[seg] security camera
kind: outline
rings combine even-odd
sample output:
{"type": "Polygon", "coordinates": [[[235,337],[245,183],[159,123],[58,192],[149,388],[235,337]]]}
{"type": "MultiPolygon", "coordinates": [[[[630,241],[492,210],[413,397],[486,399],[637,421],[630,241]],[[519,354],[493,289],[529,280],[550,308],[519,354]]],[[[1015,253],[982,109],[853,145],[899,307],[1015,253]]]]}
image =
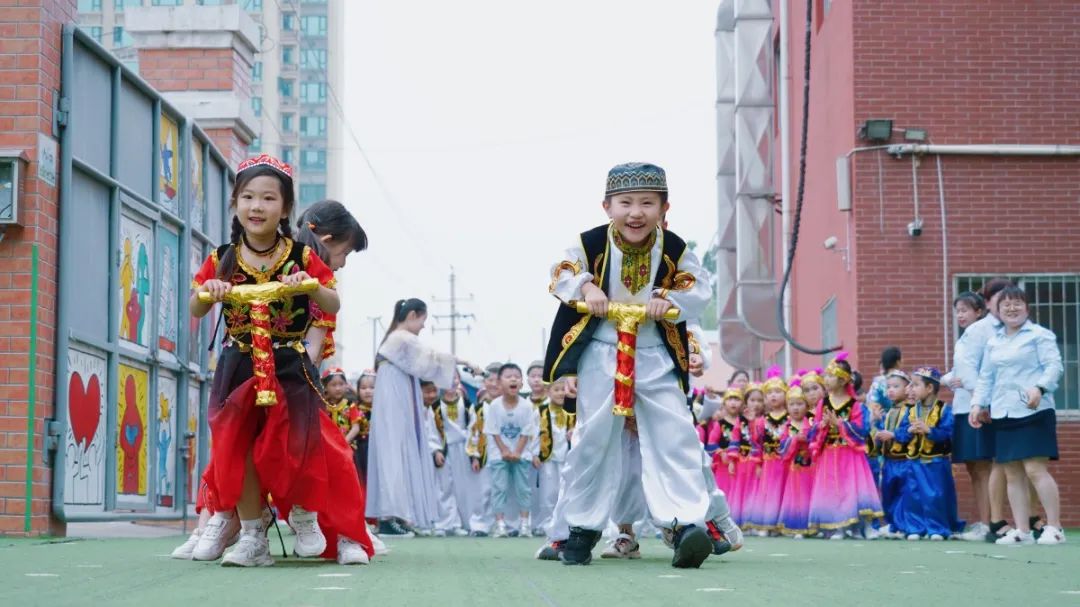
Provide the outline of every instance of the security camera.
{"type": "Polygon", "coordinates": [[[907,229],[909,236],[913,237],[917,237],[921,236],[923,229],[923,222],[920,218],[916,218],[913,222],[911,222],[907,225],[907,229]]]}
{"type": "Polygon", "coordinates": [[[824,248],[828,250],[834,250],[839,240],[835,236],[831,236],[826,239],[823,243],[824,248]]]}

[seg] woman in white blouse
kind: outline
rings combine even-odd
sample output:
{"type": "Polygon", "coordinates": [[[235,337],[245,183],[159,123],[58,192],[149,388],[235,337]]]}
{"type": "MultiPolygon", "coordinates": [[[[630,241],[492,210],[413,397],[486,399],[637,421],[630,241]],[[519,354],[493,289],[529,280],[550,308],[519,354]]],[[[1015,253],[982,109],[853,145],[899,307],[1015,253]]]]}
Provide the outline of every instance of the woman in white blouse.
{"type": "Polygon", "coordinates": [[[1053,332],[1029,320],[1027,297],[1023,289],[1013,286],[1003,290],[997,302],[999,318],[1003,325],[987,344],[977,385],[972,398],[968,422],[977,429],[984,423],[980,416],[984,407],[988,407],[995,435],[995,460],[1006,472],[1008,501],[1017,527],[998,540],[998,544],[1035,544],[1029,524],[1030,504],[1029,479],[1046,511],[1047,522],[1038,540],[1038,544],[1049,545],[1064,543],[1065,537],[1061,527],[1059,489],[1047,468],[1048,460],[1058,459],[1054,397],[1063,369],[1061,354],[1053,332]]]}

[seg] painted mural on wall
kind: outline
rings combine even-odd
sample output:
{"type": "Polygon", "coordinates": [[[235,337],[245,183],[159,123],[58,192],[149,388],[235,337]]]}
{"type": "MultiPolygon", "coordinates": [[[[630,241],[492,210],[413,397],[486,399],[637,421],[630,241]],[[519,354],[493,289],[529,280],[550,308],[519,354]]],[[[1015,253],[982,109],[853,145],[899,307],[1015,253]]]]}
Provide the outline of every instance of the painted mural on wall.
{"type": "Polygon", "coordinates": [[[107,371],[105,358],[74,350],[68,350],[68,426],[65,432],[65,454],[64,503],[68,505],[81,505],[104,506],[106,439],[105,435],[107,371]]]}
{"type": "Polygon", "coordinates": [[[198,449],[198,441],[201,407],[199,386],[192,382],[188,389],[188,397],[186,431],[184,438],[187,444],[187,459],[185,463],[187,467],[188,499],[190,504],[195,504],[197,497],[200,481],[197,475],[200,468],[198,449]]]}
{"type": "Polygon", "coordinates": [[[150,256],[154,250],[151,228],[123,214],[120,229],[120,269],[119,273],[120,295],[120,338],[144,347],[149,345],[150,320],[149,315],[151,311],[150,300],[153,270],[150,261],[150,256]]]}
{"type": "Polygon", "coordinates": [[[203,232],[206,201],[204,183],[203,143],[193,136],[191,154],[191,174],[192,191],[189,221],[191,226],[203,232]]]}
{"type": "Polygon", "coordinates": [[[146,498],[147,494],[147,467],[148,459],[147,418],[149,407],[149,396],[148,375],[145,370],[122,364],[119,367],[117,422],[118,426],[117,441],[117,474],[116,478],[117,494],[121,496],[146,498]]]}
{"type": "MultiPolygon", "coordinates": [[[[203,348],[201,340],[202,338],[200,328],[202,324],[202,320],[186,314],[188,326],[187,328],[190,334],[188,342],[188,361],[199,365],[201,352],[203,348]]],[[[203,263],[203,259],[199,245],[192,243],[189,253],[189,273],[188,282],[194,290],[193,280],[195,275],[203,263]]],[[[208,318],[213,315],[207,315],[208,318]]]]}
{"type": "Polygon", "coordinates": [[[158,315],[158,348],[175,355],[177,346],[179,321],[178,312],[178,301],[180,297],[177,291],[179,272],[179,235],[169,229],[159,228],[158,233],[159,261],[158,266],[160,275],[158,315]]]}
{"type": "Polygon", "coordinates": [[[176,496],[175,486],[176,470],[176,426],[177,422],[176,407],[178,394],[176,379],[171,375],[162,372],[158,377],[157,404],[156,479],[157,505],[163,507],[174,507],[176,496]]]}
{"type": "Polygon", "coordinates": [[[160,138],[160,176],[159,199],[162,205],[174,214],[179,215],[178,201],[179,197],[179,186],[178,171],[180,143],[178,125],[170,118],[162,113],[161,119],[160,138]]]}

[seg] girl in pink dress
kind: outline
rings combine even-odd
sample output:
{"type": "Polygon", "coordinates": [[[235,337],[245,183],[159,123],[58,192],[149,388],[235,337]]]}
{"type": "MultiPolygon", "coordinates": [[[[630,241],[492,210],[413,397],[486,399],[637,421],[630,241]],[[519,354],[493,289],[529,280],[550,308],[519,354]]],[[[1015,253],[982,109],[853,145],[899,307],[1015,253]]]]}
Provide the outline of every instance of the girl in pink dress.
{"type": "Polygon", "coordinates": [[[732,439],[727,449],[729,473],[733,476],[731,491],[727,494],[732,516],[738,525],[743,525],[748,521],[749,508],[757,491],[757,484],[761,462],[761,451],[760,436],[755,436],[754,429],[755,420],[764,412],[764,393],[761,384],[752,383],[747,386],[746,395],[746,405],[732,429],[732,439]]]}
{"type": "MultiPolygon", "coordinates": [[[[728,497],[729,507],[731,506],[730,496],[734,481],[734,460],[730,459],[728,449],[733,439],[735,428],[738,422],[743,405],[743,394],[738,388],[730,388],[724,393],[722,406],[708,423],[705,443],[707,452],[712,456],[712,467],[717,486],[728,497]]],[[[734,509],[732,515],[734,519],[734,509]]]]}
{"type": "Polygon", "coordinates": [[[784,426],[781,441],[780,453],[787,470],[778,521],[778,528],[784,534],[799,539],[811,533],[808,523],[809,511],[814,472],[809,447],[808,436],[813,420],[808,415],[807,401],[803,389],[796,385],[787,392],[788,418],[784,426]]]}
{"type": "Polygon", "coordinates": [[[744,516],[748,525],[761,536],[779,534],[777,525],[788,468],[782,460],[780,452],[781,436],[788,417],[786,402],[787,385],[780,376],[780,368],[772,367],[762,387],[765,394],[766,413],[755,419],[753,435],[761,450],[761,465],[753,500],[746,505],[744,516]]]}
{"type": "Polygon", "coordinates": [[[815,461],[814,483],[810,502],[809,529],[822,531],[832,539],[841,539],[846,535],[852,538],[857,534],[871,537],[873,529],[868,527],[872,521],[883,517],[881,502],[866,455],[870,415],[865,405],[857,401],[851,384],[852,372],[845,353],[841,353],[826,369],[824,378],[827,394],[815,409],[813,427],[810,434],[811,454],[815,461]]]}

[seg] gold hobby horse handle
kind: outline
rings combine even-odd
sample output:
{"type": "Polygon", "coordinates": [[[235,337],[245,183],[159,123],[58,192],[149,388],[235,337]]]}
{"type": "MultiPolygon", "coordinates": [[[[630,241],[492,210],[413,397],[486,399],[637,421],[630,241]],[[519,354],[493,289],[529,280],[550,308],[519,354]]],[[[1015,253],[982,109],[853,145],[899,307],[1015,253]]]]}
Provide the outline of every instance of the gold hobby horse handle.
{"type": "MultiPolygon", "coordinates": [[[[314,278],[308,278],[294,286],[275,281],[251,285],[236,285],[225,296],[225,301],[233,305],[246,305],[250,307],[249,315],[251,323],[251,354],[256,385],[256,406],[269,406],[277,404],[277,381],[271,329],[269,303],[295,295],[313,292],[319,288],[320,282],[314,278]]],[[[214,303],[208,292],[198,292],[198,300],[203,303],[214,303]]]]}
{"type": "MultiPolygon", "coordinates": [[[[632,304],[609,302],[608,306],[607,319],[615,322],[622,329],[625,322],[633,322],[635,327],[633,330],[636,334],[636,326],[646,319],[646,306],[642,304],[632,304]]],[[[681,310],[675,307],[670,307],[665,314],[664,319],[670,321],[677,321],[681,310]]],[[[578,313],[589,314],[589,309],[587,303],[580,301],[574,301],[573,305],[578,313]]]]}
{"type": "MultiPolygon", "coordinates": [[[[275,281],[250,285],[235,285],[225,296],[224,301],[233,304],[249,304],[255,302],[264,302],[276,301],[294,295],[314,292],[319,288],[320,282],[315,278],[310,278],[302,281],[299,285],[291,286],[275,281]]],[[[200,303],[210,304],[214,302],[209,292],[198,292],[198,299],[200,303]]]]}
{"type": "MultiPolygon", "coordinates": [[[[647,306],[640,304],[612,303],[608,304],[607,318],[616,324],[618,339],[616,346],[616,369],[614,377],[614,399],[613,414],[619,416],[634,417],[635,387],[635,370],[636,340],[639,327],[647,318],[647,306]]],[[[664,320],[676,322],[680,313],[679,308],[671,307],[665,313],[664,320]]],[[[572,304],[579,313],[589,314],[588,306],[585,302],[577,301],[572,304]]]]}

